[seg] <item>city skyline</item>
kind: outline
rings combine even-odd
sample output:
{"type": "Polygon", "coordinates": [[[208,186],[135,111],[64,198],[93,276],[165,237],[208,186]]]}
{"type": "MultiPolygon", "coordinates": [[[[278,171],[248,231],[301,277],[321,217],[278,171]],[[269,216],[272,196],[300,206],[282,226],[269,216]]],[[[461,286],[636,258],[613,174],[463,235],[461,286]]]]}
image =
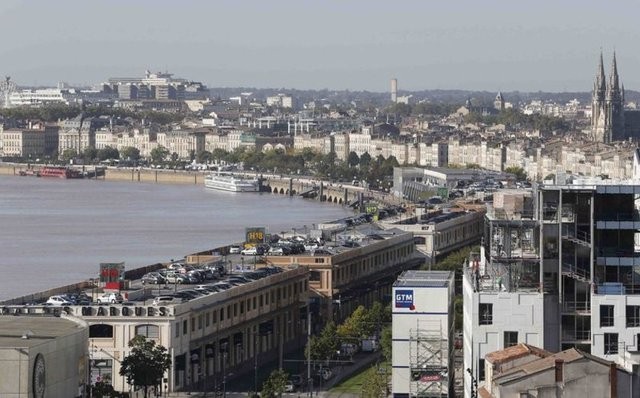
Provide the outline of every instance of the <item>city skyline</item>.
{"type": "Polygon", "coordinates": [[[634,46],[638,28],[633,18],[640,6],[627,1],[617,9],[606,3],[582,2],[578,5],[546,1],[525,4],[494,0],[479,3],[464,1],[453,4],[410,1],[401,4],[377,1],[327,2],[320,3],[285,1],[275,2],[246,1],[241,3],[221,1],[215,3],[154,1],[145,0],[132,3],[121,0],[88,3],[74,0],[66,2],[31,2],[5,1],[0,6],[3,22],[0,31],[7,40],[0,53],[3,60],[2,72],[22,86],[53,85],[60,80],[83,86],[98,83],[112,76],[141,76],[145,69],[166,71],[216,87],[239,87],[389,91],[390,78],[397,78],[399,92],[438,89],[486,91],[589,91],[601,49],[608,64],[615,49],[621,78],[627,89],[640,90],[640,75],[632,73],[640,68],[640,58],[634,46]]]}

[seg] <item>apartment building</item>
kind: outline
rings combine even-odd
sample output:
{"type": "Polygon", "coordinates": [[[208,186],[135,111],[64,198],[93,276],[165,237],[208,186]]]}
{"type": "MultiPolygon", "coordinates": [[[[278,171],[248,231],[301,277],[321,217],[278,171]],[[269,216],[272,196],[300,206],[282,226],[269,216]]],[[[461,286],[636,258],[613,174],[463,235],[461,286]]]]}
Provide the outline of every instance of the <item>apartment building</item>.
{"type": "Polygon", "coordinates": [[[58,126],[52,125],[45,125],[31,126],[25,129],[18,129],[16,128],[0,130],[0,148],[4,156],[13,156],[26,158],[30,157],[34,159],[44,155],[51,155],[57,150],[58,140],[58,126]]]}
{"type": "MultiPolygon", "coordinates": [[[[537,185],[531,192],[513,193],[511,200],[488,208],[484,244],[480,253],[471,258],[464,275],[464,319],[465,369],[472,369],[474,377],[483,382],[481,371],[485,354],[519,343],[527,343],[552,351],[574,348],[607,360],[618,362],[630,369],[638,365],[640,346],[640,265],[638,199],[640,195],[640,182],[596,179],[577,179],[558,185],[537,185]]],[[[470,397],[471,375],[465,375],[465,396],[470,397]]]]}

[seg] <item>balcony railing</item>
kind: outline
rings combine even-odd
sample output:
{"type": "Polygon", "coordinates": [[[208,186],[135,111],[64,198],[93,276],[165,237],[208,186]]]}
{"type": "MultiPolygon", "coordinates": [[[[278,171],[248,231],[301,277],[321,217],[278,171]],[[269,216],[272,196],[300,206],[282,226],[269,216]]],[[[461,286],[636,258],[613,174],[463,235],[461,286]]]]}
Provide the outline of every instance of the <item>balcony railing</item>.
{"type": "Polygon", "coordinates": [[[570,331],[564,330],[562,334],[562,340],[565,341],[590,341],[591,337],[591,335],[590,330],[584,330],[570,331]]]}
{"type": "Polygon", "coordinates": [[[590,301],[564,301],[563,304],[563,311],[566,312],[571,312],[590,313],[591,308],[590,303],[590,301]]]}

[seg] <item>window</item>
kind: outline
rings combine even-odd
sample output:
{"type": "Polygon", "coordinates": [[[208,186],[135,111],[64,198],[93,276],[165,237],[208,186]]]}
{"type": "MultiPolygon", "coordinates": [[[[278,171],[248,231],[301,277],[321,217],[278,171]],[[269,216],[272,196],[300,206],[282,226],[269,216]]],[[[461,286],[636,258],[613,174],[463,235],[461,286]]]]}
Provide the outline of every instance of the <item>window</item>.
{"type": "Polygon", "coordinates": [[[618,352],[618,334],[616,333],[604,333],[604,354],[606,355],[617,354],[618,352]]]}
{"type": "Polygon", "coordinates": [[[180,333],[180,322],[176,322],[175,325],[175,336],[176,338],[179,337],[180,333]]]}
{"type": "Polygon", "coordinates": [[[614,306],[612,305],[600,305],[600,327],[605,327],[614,326],[614,306]]]}
{"type": "Polygon", "coordinates": [[[183,323],[183,335],[186,335],[188,332],[188,324],[187,320],[184,320],[183,323]]]}
{"type": "Polygon", "coordinates": [[[111,325],[99,324],[94,325],[90,325],[89,330],[89,338],[113,338],[113,328],[111,325]]]}
{"type": "Polygon", "coordinates": [[[159,327],[155,325],[138,325],[140,326],[136,326],[135,332],[136,336],[140,335],[151,339],[158,339],[159,337],[159,327]]]}
{"type": "Polygon", "coordinates": [[[512,331],[505,331],[504,334],[504,348],[507,348],[518,344],[518,332],[512,331]]]}
{"type": "Polygon", "coordinates": [[[479,306],[479,325],[492,325],[493,323],[493,304],[487,303],[480,303],[479,306]]]}
{"type": "Polygon", "coordinates": [[[191,331],[194,332],[195,332],[195,318],[192,317],[191,320],[191,331]]]}
{"type": "Polygon", "coordinates": [[[478,377],[478,381],[484,381],[485,379],[485,359],[479,359],[478,377]]]}
{"type": "Polygon", "coordinates": [[[626,306],[626,326],[629,327],[639,327],[640,325],[640,306],[626,306]]]}

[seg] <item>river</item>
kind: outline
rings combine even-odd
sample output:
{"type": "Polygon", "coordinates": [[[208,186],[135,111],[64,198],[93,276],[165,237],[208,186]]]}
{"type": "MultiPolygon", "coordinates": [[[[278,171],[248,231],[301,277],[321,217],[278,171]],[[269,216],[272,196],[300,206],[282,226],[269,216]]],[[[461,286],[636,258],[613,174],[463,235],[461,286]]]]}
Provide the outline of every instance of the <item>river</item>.
{"type": "Polygon", "coordinates": [[[181,258],[188,254],[243,240],[245,227],[262,226],[270,233],[311,228],[313,224],[337,219],[353,213],[349,208],[267,193],[257,194],[210,191],[199,185],[170,185],[92,180],[65,180],[29,177],[0,176],[0,292],[0,301],[96,277],[101,262],[125,262],[126,269],[181,258]]]}

